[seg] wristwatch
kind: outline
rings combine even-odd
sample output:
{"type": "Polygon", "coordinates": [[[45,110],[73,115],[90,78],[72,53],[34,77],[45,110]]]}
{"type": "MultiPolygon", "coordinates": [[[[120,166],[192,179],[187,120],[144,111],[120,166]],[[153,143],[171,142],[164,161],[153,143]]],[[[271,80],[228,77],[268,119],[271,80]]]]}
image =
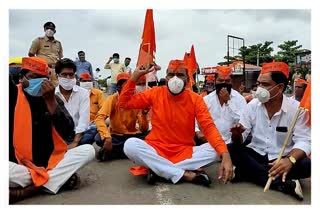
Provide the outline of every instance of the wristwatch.
{"type": "Polygon", "coordinates": [[[288,158],[293,165],[296,163],[296,159],[292,156],[289,156],[288,158]]]}

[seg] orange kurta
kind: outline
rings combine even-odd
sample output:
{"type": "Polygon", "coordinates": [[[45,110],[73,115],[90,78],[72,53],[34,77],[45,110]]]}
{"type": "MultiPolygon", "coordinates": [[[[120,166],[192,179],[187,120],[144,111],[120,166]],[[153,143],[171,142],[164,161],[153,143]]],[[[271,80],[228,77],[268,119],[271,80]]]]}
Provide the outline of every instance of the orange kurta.
{"type": "Polygon", "coordinates": [[[195,132],[195,120],[196,118],[206,138],[219,155],[227,151],[226,145],[218,131],[215,125],[204,101],[202,97],[190,90],[184,90],[184,92],[176,96],[171,95],[166,86],[154,87],[142,93],[133,95],[136,83],[134,81],[128,80],[122,89],[119,99],[119,106],[123,108],[132,109],[138,108],[143,109],[151,107],[152,121],[151,119],[152,128],[150,132],[144,140],[157,151],[159,155],[169,160],[174,163],[176,163],[188,158],[192,158],[193,147],[195,144],[193,139],[195,132]]]}
{"type": "Polygon", "coordinates": [[[120,109],[118,106],[118,98],[119,96],[117,92],[107,98],[102,107],[97,114],[95,121],[97,128],[102,140],[111,137],[111,134],[123,135],[124,134],[135,134],[147,131],[149,126],[146,115],[143,116],[140,109],[133,109],[129,110],[125,109],[120,109]],[[110,132],[108,129],[105,122],[105,118],[110,118],[110,132]],[[136,127],[136,124],[137,120],[139,125],[139,131],[136,127]]]}
{"type": "Polygon", "coordinates": [[[91,89],[90,98],[90,122],[94,122],[96,116],[98,112],[102,107],[105,99],[102,91],[98,89],[93,88],[91,89]]]}

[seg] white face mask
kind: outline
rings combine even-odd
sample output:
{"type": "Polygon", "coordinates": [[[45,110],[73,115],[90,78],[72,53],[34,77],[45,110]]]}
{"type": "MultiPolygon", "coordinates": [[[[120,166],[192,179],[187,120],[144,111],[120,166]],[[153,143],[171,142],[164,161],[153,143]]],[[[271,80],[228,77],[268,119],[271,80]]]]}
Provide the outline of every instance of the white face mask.
{"type": "Polygon", "coordinates": [[[93,87],[93,82],[80,82],[80,87],[84,88],[90,91],[93,87]]]}
{"type": "Polygon", "coordinates": [[[183,90],[184,86],[184,81],[176,76],[172,77],[168,82],[168,87],[170,92],[174,94],[178,94],[183,90]]]}
{"type": "Polygon", "coordinates": [[[76,84],[76,80],[75,78],[71,79],[60,77],[58,77],[59,85],[66,90],[70,90],[73,89],[73,88],[76,84]]]}
{"type": "MultiPolygon", "coordinates": [[[[278,93],[272,97],[270,99],[270,94],[269,90],[265,89],[259,86],[257,89],[256,94],[255,92],[255,97],[259,99],[258,100],[262,103],[266,103],[267,102],[271,99],[272,99],[278,95],[278,93]]],[[[270,89],[271,90],[275,87],[278,85],[276,85],[270,89]]]]}
{"type": "Polygon", "coordinates": [[[53,36],[55,33],[53,30],[49,29],[48,28],[45,32],[45,35],[48,37],[53,37],[53,36]]]}
{"type": "Polygon", "coordinates": [[[135,88],[136,93],[141,93],[146,90],[146,86],[137,85],[135,88]]]}

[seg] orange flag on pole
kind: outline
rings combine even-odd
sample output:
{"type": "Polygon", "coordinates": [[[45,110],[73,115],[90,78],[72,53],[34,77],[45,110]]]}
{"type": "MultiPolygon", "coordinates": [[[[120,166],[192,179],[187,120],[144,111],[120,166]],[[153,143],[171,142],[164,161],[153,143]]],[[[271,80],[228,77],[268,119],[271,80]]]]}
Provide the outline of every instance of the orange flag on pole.
{"type": "Polygon", "coordinates": [[[301,98],[300,107],[301,108],[305,109],[308,113],[309,114],[309,118],[308,125],[311,126],[311,77],[307,85],[307,87],[305,91],[302,100],[301,98]]]}
{"type": "Polygon", "coordinates": [[[156,45],[155,38],[155,33],[153,17],[153,10],[151,9],[147,9],[145,19],[144,26],[141,43],[140,45],[139,54],[137,62],[137,66],[144,65],[146,66],[155,62],[156,45]]]}
{"type": "Polygon", "coordinates": [[[192,44],[191,50],[189,56],[186,52],[183,60],[184,60],[188,68],[188,75],[190,79],[189,84],[188,83],[187,88],[191,88],[194,84],[195,82],[193,78],[193,74],[196,72],[197,68],[197,63],[195,55],[194,47],[192,44]]]}

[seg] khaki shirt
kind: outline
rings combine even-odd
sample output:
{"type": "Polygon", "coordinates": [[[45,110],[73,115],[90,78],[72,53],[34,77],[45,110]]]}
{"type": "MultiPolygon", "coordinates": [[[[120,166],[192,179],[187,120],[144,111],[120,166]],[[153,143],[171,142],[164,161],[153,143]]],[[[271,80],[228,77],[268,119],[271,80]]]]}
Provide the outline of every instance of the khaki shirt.
{"type": "Polygon", "coordinates": [[[123,64],[119,63],[115,64],[117,63],[109,63],[111,64],[106,64],[104,68],[105,69],[110,69],[111,71],[111,83],[115,83],[117,82],[116,79],[117,75],[121,72],[125,72],[125,66],[123,64]]]}
{"type": "Polygon", "coordinates": [[[51,40],[46,36],[42,37],[39,37],[34,40],[33,41],[29,51],[29,53],[33,54],[37,56],[45,59],[49,65],[54,65],[57,61],[63,57],[63,51],[62,47],[61,42],[55,39],[51,40]]]}

